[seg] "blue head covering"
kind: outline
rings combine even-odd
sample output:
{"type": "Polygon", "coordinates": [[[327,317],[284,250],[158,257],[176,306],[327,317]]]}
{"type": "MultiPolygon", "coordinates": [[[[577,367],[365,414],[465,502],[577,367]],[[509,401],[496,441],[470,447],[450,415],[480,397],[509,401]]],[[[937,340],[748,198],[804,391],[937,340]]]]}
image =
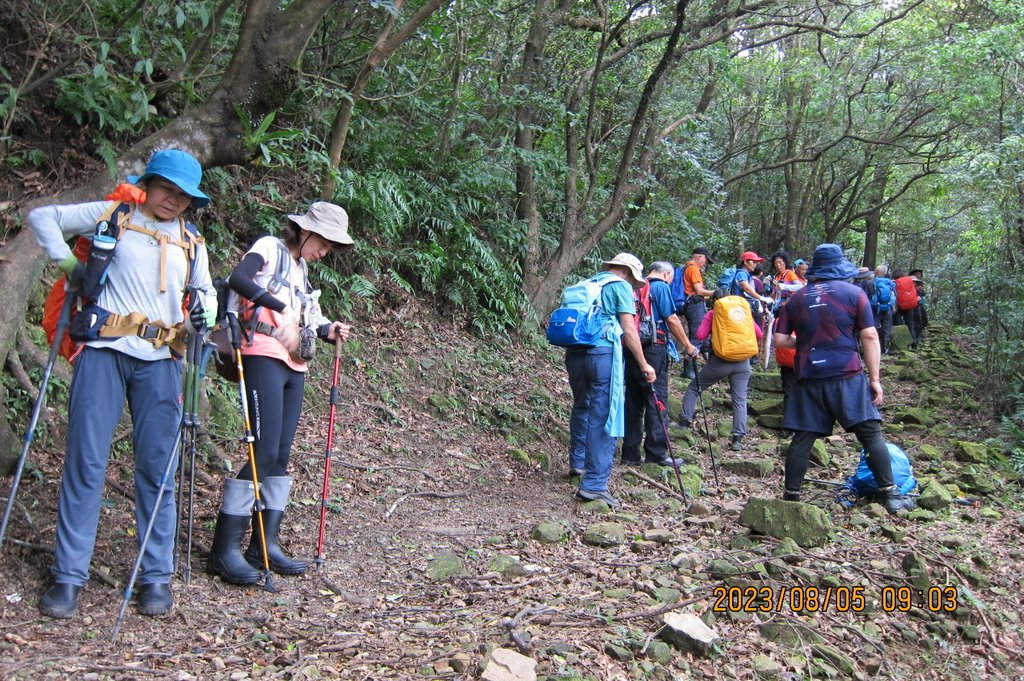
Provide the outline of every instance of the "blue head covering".
{"type": "Polygon", "coordinates": [[[184,192],[193,198],[191,204],[193,208],[202,208],[210,203],[210,198],[198,188],[202,179],[202,169],[198,161],[190,154],[184,151],[173,149],[155,152],[147,163],[144,174],[140,176],[128,176],[127,180],[132,184],[136,184],[153,176],[159,176],[175,184],[184,192]]]}
{"type": "Polygon", "coordinates": [[[840,246],[836,244],[821,244],[815,249],[812,259],[812,263],[806,273],[807,279],[831,280],[850,279],[858,274],[858,268],[850,262],[844,258],[843,252],[840,246]]]}

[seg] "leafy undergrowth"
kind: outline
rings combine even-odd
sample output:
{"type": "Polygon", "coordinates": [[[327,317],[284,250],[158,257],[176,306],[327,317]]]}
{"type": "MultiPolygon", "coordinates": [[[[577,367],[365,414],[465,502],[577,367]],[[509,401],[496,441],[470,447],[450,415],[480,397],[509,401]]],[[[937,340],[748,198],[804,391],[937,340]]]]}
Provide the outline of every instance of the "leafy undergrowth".
{"type": "MultiPolygon", "coordinates": [[[[242,446],[215,417],[206,435],[197,477],[191,580],[174,577],[175,610],[165,618],[145,618],[130,608],[119,639],[109,640],[135,550],[128,435],[114,449],[93,566],[97,574],[83,592],[79,614],[66,622],[42,618],[35,605],[46,585],[54,518],[62,451],[55,437],[31,454],[33,466],[19,493],[19,507],[0,560],[0,674],[5,678],[343,679],[476,678],[493,647],[516,648],[536,661],[538,675],[552,679],[785,678],[1011,678],[1023,671],[1020,615],[1022,518],[1019,486],[996,459],[975,465],[994,486],[990,494],[971,493],[925,519],[892,518],[862,504],[851,509],[835,502],[837,487],[810,484],[808,500],[830,512],[836,530],[823,547],[802,549],[774,538],[750,536],[737,520],[748,497],[778,497],[784,441],[778,432],[754,425],[750,451],[728,457],[716,448],[717,484],[706,445],[673,428],[674,449],[703,473],[703,493],[688,510],[670,477],[648,469],[632,476],[615,467],[611,489],[627,506],[610,517],[575,501],[565,459],[568,389],[558,352],[536,345],[473,340],[414,300],[361,326],[343,361],[323,564],[301,577],[273,577],[277,592],[226,585],[204,573],[226,456],[235,470],[245,460],[242,446]],[[704,655],[669,647],[657,635],[668,612],[700,615],[721,637],[704,655]],[[956,586],[956,611],[899,610],[896,588],[956,586]],[[741,613],[716,595],[752,586],[769,589],[778,602],[741,613]],[[603,548],[584,543],[584,529],[605,520],[625,528],[624,542],[603,548]],[[727,458],[769,459],[770,475],[754,478],[724,468],[727,458]],[[842,606],[834,595],[857,587],[865,598],[863,611],[842,606]],[[563,540],[545,544],[530,537],[535,526],[552,522],[563,540]],[[812,585],[833,594],[829,607],[808,601],[812,585]],[[805,598],[802,612],[793,612],[793,593],[805,598]],[[442,557],[455,575],[440,575],[442,557]]],[[[952,482],[966,464],[954,461],[955,441],[981,442],[995,430],[979,416],[965,368],[930,359],[926,351],[903,360],[886,358],[887,435],[911,453],[918,477],[952,482]],[[933,419],[922,426],[900,410],[916,406],[933,419]]],[[[331,362],[321,355],[311,375],[291,466],[296,483],[281,539],[293,554],[312,557],[316,552],[331,362]]],[[[810,471],[813,479],[837,482],[848,476],[858,458],[851,437],[837,434],[828,442],[829,465],[810,471]]],[[[728,444],[718,425],[730,423],[722,386],[708,390],[707,414],[715,448],[728,444]]],[[[672,414],[685,383],[674,377],[672,414]]]]}

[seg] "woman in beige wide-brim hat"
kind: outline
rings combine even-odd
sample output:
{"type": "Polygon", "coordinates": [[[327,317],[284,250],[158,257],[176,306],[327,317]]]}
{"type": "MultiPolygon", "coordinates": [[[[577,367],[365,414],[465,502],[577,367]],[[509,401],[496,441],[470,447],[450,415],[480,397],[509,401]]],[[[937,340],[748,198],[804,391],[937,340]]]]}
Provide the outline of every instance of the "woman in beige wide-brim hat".
{"type": "MultiPolygon", "coordinates": [[[[241,349],[246,380],[248,406],[255,437],[254,446],[269,564],[277,574],[296,575],[304,573],[308,563],[287,556],[277,541],[292,482],[286,470],[302,403],[305,376],[315,336],[324,340],[347,339],[352,327],[323,317],[317,302],[319,295],[308,280],[307,262],[318,260],[334,248],[350,248],[353,242],[348,233],[348,215],[342,207],[326,202],[313,202],[306,213],[289,215],[282,238],[267,236],[257,239],[227,280],[232,291],[229,309],[236,311],[247,336],[241,349]]],[[[233,480],[227,478],[207,570],[228,582],[243,585],[255,583],[262,577],[263,551],[256,531],[244,554],[240,546],[253,518],[254,494],[251,469],[248,462],[233,480]]]]}

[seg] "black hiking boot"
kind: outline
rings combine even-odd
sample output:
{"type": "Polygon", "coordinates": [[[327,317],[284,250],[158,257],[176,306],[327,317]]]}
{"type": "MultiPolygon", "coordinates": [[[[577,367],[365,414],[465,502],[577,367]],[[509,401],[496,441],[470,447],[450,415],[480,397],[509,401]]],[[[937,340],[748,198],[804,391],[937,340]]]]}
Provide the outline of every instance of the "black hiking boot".
{"type": "Polygon", "coordinates": [[[139,613],[146,616],[158,616],[168,614],[173,609],[173,597],[168,584],[164,583],[151,583],[139,585],[137,597],[137,608],[139,613]]]}
{"type": "Polygon", "coordinates": [[[77,611],[79,595],[83,586],[57,582],[51,586],[41,599],[38,606],[41,613],[46,616],[61,619],[71,618],[77,611]]]}
{"type": "Polygon", "coordinates": [[[230,515],[220,511],[218,516],[213,544],[205,567],[209,574],[218,575],[226,582],[237,585],[252,585],[260,580],[262,573],[251,566],[243,556],[241,549],[241,542],[250,524],[250,516],[230,515]]]}
{"type": "Polygon", "coordinates": [[[797,502],[801,501],[801,495],[800,491],[793,491],[786,489],[784,491],[782,499],[785,501],[790,501],[797,502]]]}

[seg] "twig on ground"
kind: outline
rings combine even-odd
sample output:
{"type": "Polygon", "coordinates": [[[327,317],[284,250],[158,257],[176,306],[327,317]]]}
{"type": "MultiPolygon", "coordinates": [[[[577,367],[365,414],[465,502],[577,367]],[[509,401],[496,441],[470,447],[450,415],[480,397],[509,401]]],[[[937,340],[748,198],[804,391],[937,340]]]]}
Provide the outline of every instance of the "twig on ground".
{"type": "Polygon", "coordinates": [[[390,517],[399,505],[405,500],[412,497],[424,497],[446,499],[462,497],[468,496],[468,491],[452,493],[428,492],[417,492],[406,494],[398,498],[384,515],[384,519],[390,517]]]}
{"type": "Polygon", "coordinates": [[[633,476],[660,490],[672,495],[676,498],[688,503],[688,499],[682,495],[679,491],[673,489],[667,485],[655,480],[644,474],[636,470],[630,470],[625,474],[633,476]]]}
{"type": "MultiPolygon", "coordinates": [[[[19,539],[9,538],[8,541],[15,545],[31,550],[46,553],[54,553],[55,549],[50,546],[42,544],[24,541],[19,539]]],[[[91,567],[89,569],[91,578],[95,579],[113,588],[118,588],[118,583],[111,577],[95,568],[91,567]]]]}
{"type": "Polygon", "coordinates": [[[134,494],[131,492],[119,482],[108,475],[105,479],[107,485],[108,485],[119,492],[129,500],[133,502],[135,501],[134,494]]]}
{"type": "Polygon", "coordinates": [[[343,461],[338,462],[341,466],[355,470],[369,471],[388,470],[404,470],[416,472],[433,481],[437,481],[437,478],[425,470],[413,467],[397,465],[375,466],[365,466],[353,464],[343,461]]]}
{"type": "MultiPolygon", "coordinates": [[[[29,512],[25,506],[19,501],[15,500],[14,506],[19,509],[24,517],[26,524],[37,542],[41,542],[41,534],[35,525],[29,512]]],[[[5,496],[0,498],[5,505],[9,502],[9,498],[5,496]]]]}

